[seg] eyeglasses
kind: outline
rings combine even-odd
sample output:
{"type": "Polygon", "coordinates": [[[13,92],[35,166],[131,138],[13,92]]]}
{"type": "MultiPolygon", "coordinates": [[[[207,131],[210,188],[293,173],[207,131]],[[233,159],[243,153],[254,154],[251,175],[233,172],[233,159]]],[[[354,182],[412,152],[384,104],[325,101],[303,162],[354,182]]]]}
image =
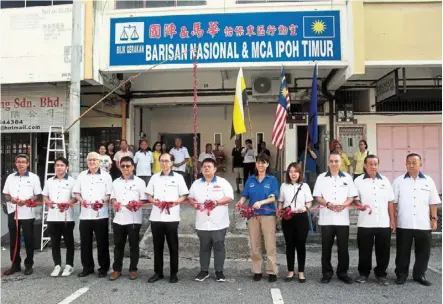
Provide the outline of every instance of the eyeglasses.
{"type": "Polygon", "coordinates": [[[126,169],[124,168],[129,168],[133,165],[120,165],[121,168],[126,169]]]}
{"type": "Polygon", "coordinates": [[[92,162],[94,162],[98,160],[99,159],[87,159],[87,161],[92,162]]]}
{"type": "Polygon", "coordinates": [[[26,164],[29,162],[25,161],[16,161],[16,164],[26,164]]]}

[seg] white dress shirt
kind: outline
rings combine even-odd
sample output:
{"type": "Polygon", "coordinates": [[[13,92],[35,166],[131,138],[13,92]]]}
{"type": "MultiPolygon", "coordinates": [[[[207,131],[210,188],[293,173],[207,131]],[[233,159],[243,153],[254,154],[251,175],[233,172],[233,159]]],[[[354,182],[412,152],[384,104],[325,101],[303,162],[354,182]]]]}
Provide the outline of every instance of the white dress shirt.
{"type": "MultiPolygon", "coordinates": [[[[171,149],[169,153],[173,155],[175,160],[174,159],[174,163],[179,163],[190,157],[188,151],[186,147],[181,147],[180,149],[174,148],[171,149]]],[[[184,172],[186,171],[186,163],[185,163],[179,167],[172,167],[172,170],[184,172]]]]}
{"type": "MultiPolygon", "coordinates": [[[[152,176],[146,188],[146,193],[152,196],[154,200],[169,202],[175,202],[182,196],[187,195],[189,192],[185,182],[183,176],[178,173],[171,171],[169,175],[164,175],[163,172],[157,173],[152,176]]],[[[161,212],[161,209],[157,206],[152,206],[152,209],[150,217],[150,221],[169,222],[173,222],[180,221],[180,205],[176,205],[169,209],[170,211],[170,215],[165,211],[161,212]]]]}
{"type": "Polygon", "coordinates": [[[300,184],[301,183],[293,184],[283,183],[280,188],[280,195],[278,201],[283,202],[283,208],[290,207],[292,211],[294,211],[305,208],[306,203],[313,201],[313,197],[310,189],[308,184],[304,183],[300,184]],[[298,190],[297,198],[293,201],[295,195],[298,190]]]}
{"type": "Polygon", "coordinates": [[[367,210],[359,212],[358,221],[358,227],[371,228],[390,228],[390,223],[388,202],[394,201],[394,193],[391,184],[387,178],[377,173],[376,178],[372,179],[366,174],[361,175],[354,180],[354,184],[358,191],[358,195],[356,199],[360,201],[362,205],[369,205],[372,210],[372,214],[369,214],[367,210]]]}
{"type": "Polygon", "coordinates": [[[134,155],[132,151],[126,150],[125,152],[121,150],[120,150],[116,152],[113,159],[119,166],[121,158],[128,156],[132,158],[134,157],[134,155]]]}
{"type": "MultiPolygon", "coordinates": [[[[193,183],[190,189],[189,197],[194,199],[199,204],[203,207],[204,202],[208,200],[212,201],[216,201],[226,197],[234,199],[233,189],[229,182],[225,179],[220,177],[215,176],[209,184],[204,178],[198,179],[193,183]]],[[[229,227],[230,222],[229,217],[228,204],[220,205],[216,207],[211,211],[209,217],[206,210],[201,211],[199,210],[196,211],[196,220],[195,224],[197,230],[209,231],[220,230],[229,227]]]]}
{"type": "MultiPolygon", "coordinates": [[[[51,202],[56,203],[67,203],[71,201],[74,195],[73,195],[72,191],[76,181],[75,179],[66,174],[63,179],[58,179],[57,176],[52,177],[47,180],[44,186],[43,192],[43,196],[48,197],[51,202]]],[[[55,222],[74,221],[73,213],[74,215],[73,206],[69,206],[69,208],[62,213],[56,206],[53,208],[48,207],[47,222],[55,222]]]]}
{"type": "MultiPolygon", "coordinates": [[[[319,175],[315,184],[313,195],[315,197],[321,197],[328,202],[335,205],[343,205],[348,198],[356,197],[358,193],[356,189],[351,176],[347,173],[339,171],[339,175],[334,178],[329,171],[319,175]]],[[[320,208],[319,225],[349,226],[349,210],[346,208],[340,212],[335,212],[326,208],[320,208]]]]}
{"type": "MultiPolygon", "coordinates": [[[[4,186],[3,193],[8,194],[13,198],[17,198],[21,200],[26,200],[31,198],[32,196],[39,195],[42,193],[39,176],[27,170],[23,176],[19,176],[18,172],[10,174],[7,178],[4,186]]],[[[14,213],[18,206],[18,219],[31,219],[35,218],[35,213],[34,208],[30,208],[25,206],[20,206],[7,201],[7,206],[8,214],[14,213]]]]}
{"type": "MultiPolygon", "coordinates": [[[[94,203],[98,201],[104,200],[106,195],[111,195],[112,191],[112,179],[109,173],[105,172],[100,169],[95,174],[91,174],[89,170],[82,171],[78,176],[75,184],[73,190],[74,194],[78,193],[87,203],[94,203]]],[[[87,206],[87,208],[81,207],[80,220],[92,220],[108,218],[108,205],[104,203],[103,207],[98,210],[98,212],[92,209],[92,206],[87,206]]]]}
{"type": "Polygon", "coordinates": [[[414,180],[408,173],[400,176],[395,179],[393,183],[395,202],[397,205],[397,227],[404,229],[431,230],[430,211],[429,205],[433,205],[442,204],[434,182],[431,177],[420,172],[418,177],[414,180]]]}
{"type": "Polygon", "coordinates": [[[204,152],[200,154],[198,161],[201,162],[206,159],[209,158],[213,159],[214,161],[216,160],[215,156],[212,152],[210,153],[208,153],[204,152]]]}
{"type": "Polygon", "coordinates": [[[140,178],[136,176],[132,175],[129,180],[124,179],[124,177],[117,178],[113,183],[111,198],[116,200],[121,206],[119,211],[115,213],[115,216],[113,222],[120,225],[137,224],[142,224],[142,210],[141,206],[136,212],[131,211],[125,207],[129,202],[134,201],[139,202],[142,200],[147,200],[147,196],[145,192],[146,186],[145,182],[140,178]]]}
{"type": "Polygon", "coordinates": [[[136,175],[139,176],[151,176],[152,174],[151,165],[154,161],[153,154],[151,151],[141,152],[143,151],[137,151],[134,157],[134,163],[137,164],[136,171],[136,175]]]}

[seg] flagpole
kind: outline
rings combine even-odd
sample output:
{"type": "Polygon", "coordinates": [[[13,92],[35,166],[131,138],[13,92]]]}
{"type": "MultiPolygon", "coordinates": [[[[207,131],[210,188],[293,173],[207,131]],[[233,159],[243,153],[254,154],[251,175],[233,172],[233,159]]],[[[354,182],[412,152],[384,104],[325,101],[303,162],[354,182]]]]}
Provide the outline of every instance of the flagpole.
{"type": "Polygon", "coordinates": [[[253,137],[252,127],[250,114],[249,107],[249,102],[247,102],[247,108],[248,118],[250,133],[250,134],[251,139],[250,137],[251,141],[253,137]]]}
{"type": "Polygon", "coordinates": [[[309,136],[309,116],[308,114],[307,120],[308,124],[307,125],[307,130],[306,134],[305,149],[304,157],[303,168],[303,174],[305,178],[305,172],[307,160],[307,148],[309,136]]]}

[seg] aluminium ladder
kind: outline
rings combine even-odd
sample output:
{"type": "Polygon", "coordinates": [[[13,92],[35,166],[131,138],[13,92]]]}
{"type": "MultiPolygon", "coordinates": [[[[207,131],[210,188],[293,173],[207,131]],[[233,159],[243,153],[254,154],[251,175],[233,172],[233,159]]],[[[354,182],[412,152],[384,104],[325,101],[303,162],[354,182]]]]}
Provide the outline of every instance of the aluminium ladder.
{"type": "MultiPolygon", "coordinates": [[[[49,131],[47,149],[46,157],[45,176],[45,184],[48,178],[55,176],[55,159],[62,156],[66,158],[66,149],[65,142],[64,131],[63,127],[50,126],[49,131]]],[[[50,236],[45,236],[45,232],[47,229],[47,216],[49,211],[49,207],[47,205],[43,205],[42,219],[41,242],[41,250],[43,250],[50,240],[50,236]]]]}

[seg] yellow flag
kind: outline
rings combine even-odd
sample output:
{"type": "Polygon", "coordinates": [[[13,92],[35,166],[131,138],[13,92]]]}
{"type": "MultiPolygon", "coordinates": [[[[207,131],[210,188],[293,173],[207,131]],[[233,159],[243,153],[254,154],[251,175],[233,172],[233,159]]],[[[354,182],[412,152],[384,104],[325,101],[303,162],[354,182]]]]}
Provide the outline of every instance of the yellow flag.
{"type": "Polygon", "coordinates": [[[239,73],[237,78],[233,109],[233,115],[231,133],[231,139],[236,135],[241,134],[246,132],[246,129],[244,117],[244,108],[246,104],[247,106],[248,98],[246,88],[245,80],[244,80],[242,68],[240,68],[239,73]]]}

